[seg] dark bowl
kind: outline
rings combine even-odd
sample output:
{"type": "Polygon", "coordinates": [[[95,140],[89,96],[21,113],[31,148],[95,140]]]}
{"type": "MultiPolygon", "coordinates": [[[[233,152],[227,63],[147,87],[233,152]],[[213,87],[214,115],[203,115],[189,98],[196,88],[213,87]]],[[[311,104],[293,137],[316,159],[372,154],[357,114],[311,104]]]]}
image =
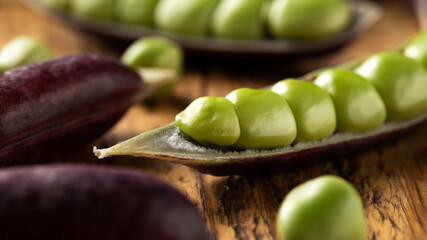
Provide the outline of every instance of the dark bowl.
{"type": "Polygon", "coordinates": [[[210,37],[200,37],[176,34],[142,26],[135,26],[117,22],[84,18],[76,16],[66,11],[55,9],[48,7],[36,0],[21,0],[33,9],[40,12],[51,14],[59,20],[76,28],[110,38],[122,40],[129,42],[145,36],[162,36],[174,41],[181,45],[189,52],[194,53],[207,55],[238,56],[271,56],[294,55],[308,55],[322,53],[333,50],[343,45],[353,39],[359,34],[375,23],[382,16],[382,9],[378,4],[368,1],[352,1],[351,4],[353,15],[353,19],[347,28],[337,35],[329,38],[313,41],[292,41],[276,39],[252,40],[236,40],[222,39],[210,37]]]}

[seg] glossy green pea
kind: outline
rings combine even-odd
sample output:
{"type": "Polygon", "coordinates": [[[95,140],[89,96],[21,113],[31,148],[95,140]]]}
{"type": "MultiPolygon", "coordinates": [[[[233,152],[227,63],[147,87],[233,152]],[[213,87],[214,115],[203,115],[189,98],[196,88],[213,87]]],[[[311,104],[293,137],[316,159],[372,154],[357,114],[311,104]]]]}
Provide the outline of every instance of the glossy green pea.
{"type": "Polygon", "coordinates": [[[310,82],[306,82],[294,79],[286,79],[277,83],[272,87],[272,91],[286,98],[287,101],[291,108],[295,118],[297,126],[297,133],[296,140],[297,142],[319,140],[329,136],[336,130],[336,116],[334,104],[329,94],[323,89],[310,82]]]}
{"type": "Polygon", "coordinates": [[[17,67],[23,65],[35,62],[46,60],[52,57],[51,50],[42,42],[32,37],[26,36],[20,36],[15,38],[9,42],[4,46],[0,52],[0,73],[9,69],[17,67]]]}
{"type": "Polygon", "coordinates": [[[411,40],[404,50],[404,55],[418,61],[423,65],[426,70],[427,68],[427,30],[424,30],[419,33],[413,38],[411,40]]]}
{"type": "Polygon", "coordinates": [[[343,0],[273,0],[269,13],[268,20],[269,29],[272,35],[277,38],[282,38],[300,40],[308,40],[327,37],[336,34],[344,29],[348,25],[351,18],[351,13],[348,6],[347,1],[343,0]]]}
{"type": "Polygon", "coordinates": [[[131,44],[122,55],[121,60],[126,64],[130,66],[135,68],[140,67],[146,67],[167,68],[172,69],[176,72],[178,76],[182,73],[183,63],[183,52],[182,48],[178,45],[166,39],[159,37],[147,37],[138,40],[131,44]]]}
{"type": "Polygon", "coordinates": [[[234,145],[234,147],[246,149],[254,148],[252,149],[271,148],[282,147],[291,144],[294,140],[296,136],[296,123],[292,112],[288,104],[284,98],[273,92],[265,90],[261,90],[242,88],[230,93],[225,97],[234,104],[239,121],[241,135],[234,145]]]}
{"type": "MultiPolygon", "coordinates": [[[[183,67],[184,55],[182,48],[178,45],[166,39],[159,37],[146,37],[136,41],[129,46],[123,54],[121,58],[122,62],[138,71],[139,68],[145,69],[150,68],[162,70],[171,71],[172,76],[168,77],[168,83],[158,90],[156,92],[153,97],[155,98],[163,96],[171,91],[174,85],[178,82],[181,77],[183,67]]],[[[145,78],[144,81],[150,81],[150,78],[145,78]]]]}
{"type": "Polygon", "coordinates": [[[232,103],[224,97],[201,97],[192,102],[187,108],[176,116],[175,122],[182,131],[187,134],[200,143],[208,145],[212,144],[222,146],[229,146],[236,142],[240,135],[240,130],[239,123],[236,112],[232,103]]]}
{"type": "Polygon", "coordinates": [[[48,6],[55,8],[62,9],[66,9],[68,6],[68,0],[40,0],[40,1],[48,6]]]}
{"type": "Polygon", "coordinates": [[[153,19],[154,11],[155,7],[159,0],[120,0],[116,2],[115,8],[116,10],[115,15],[118,20],[126,23],[138,25],[148,26],[152,26],[154,21],[153,19]]]}
{"type": "Polygon", "coordinates": [[[196,35],[205,35],[208,33],[210,20],[213,11],[218,1],[219,0],[160,0],[157,6],[154,14],[155,24],[159,29],[181,34],[196,35]]]}
{"type": "Polygon", "coordinates": [[[388,120],[397,120],[406,119],[421,113],[427,109],[427,96],[426,92],[427,86],[427,71],[417,62],[396,52],[386,52],[372,56],[362,63],[355,71],[363,76],[374,84],[381,96],[387,108],[388,120]]]}
{"type": "Polygon", "coordinates": [[[341,132],[354,131],[363,131],[374,128],[383,124],[386,118],[386,111],[384,103],[373,84],[361,76],[349,70],[339,69],[331,69],[320,74],[315,81],[315,84],[327,90],[333,99],[337,116],[337,130],[341,132]]]}
{"type": "Polygon", "coordinates": [[[70,0],[70,8],[76,15],[85,17],[90,18],[108,20],[112,20],[114,17],[115,0],[70,0]]]}
{"type": "Polygon", "coordinates": [[[292,189],[281,204],[277,218],[277,228],[279,235],[282,240],[365,240],[367,236],[366,229],[363,206],[361,198],[355,188],[348,182],[338,177],[332,176],[322,176],[306,182],[292,189]]]}
{"type": "Polygon", "coordinates": [[[269,1],[261,0],[253,0],[249,1],[245,0],[235,0],[231,1],[227,0],[222,0],[214,11],[211,22],[213,35],[217,37],[237,39],[258,39],[263,37],[264,33],[264,18],[263,11],[264,5],[269,1]]]}

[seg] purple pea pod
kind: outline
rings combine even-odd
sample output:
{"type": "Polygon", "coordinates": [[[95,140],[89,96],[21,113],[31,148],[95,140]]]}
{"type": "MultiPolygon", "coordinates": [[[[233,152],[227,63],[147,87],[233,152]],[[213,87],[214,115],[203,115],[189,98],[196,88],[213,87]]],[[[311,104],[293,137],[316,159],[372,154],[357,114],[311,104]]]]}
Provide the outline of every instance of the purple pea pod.
{"type": "Polygon", "coordinates": [[[127,239],[137,240],[141,239],[198,240],[210,239],[205,224],[195,206],[191,203],[179,192],[170,186],[158,180],[135,171],[113,168],[84,165],[71,165],[51,165],[31,167],[14,167],[0,170],[0,239],[69,240],[73,239],[86,240],[120,240],[127,239]]]}
{"type": "Polygon", "coordinates": [[[20,67],[0,75],[0,166],[35,163],[41,160],[46,160],[51,156],[57,156],[88,144],[107,130],[121,117],[130,106],[150,94],[150,87],[142,81],[139,75],[115,59],[99,55],[87,54],[83,55],[74,55],[20,67]]]}

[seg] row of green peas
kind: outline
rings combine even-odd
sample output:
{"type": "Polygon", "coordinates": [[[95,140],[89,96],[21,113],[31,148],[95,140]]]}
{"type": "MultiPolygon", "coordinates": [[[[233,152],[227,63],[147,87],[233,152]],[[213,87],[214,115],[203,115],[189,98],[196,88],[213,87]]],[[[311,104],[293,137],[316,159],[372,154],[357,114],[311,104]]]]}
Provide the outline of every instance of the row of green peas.
{"type": "Polygon", "coordinates": [[[260,39],[268,36],[287,39],[302,40],[323,38],[334,35],[343,30],[351,22],[351,11],[348,2],[344,0],[237,0],[230,1],[226,0],[118,0],[40,0],[47,5],[69,11],[76,16],[86,17],[95,19],[116,21],[128,24],[156,28],[164,31],[195,36],[203,36],[210,35],[221,38],[240,39],[260,39]]]}
{"type": "Polygon", "coordinates": [[[415,116],[427,110],[427,32],[422,32],[411,41],[402,52],[395,51],[376,54],[368,58],[353,69],[328,69],[319,73],[313,82],[306,82],[294,79],[286,79],[279,82],[268,90],[251,89],[245,88],[235,90],[225,97],[203,97],[195,100],[183,111],[176,116],[176,123],[182,131],[190,136],[201,144],[209,145],[230,146],[241,149],[265,149],[283,147],[295,142],[311,141],[324,139],[336,132],[352,132],[365,131],[380,126],[386,121],[395,121],[404,120],[415,116]]]}

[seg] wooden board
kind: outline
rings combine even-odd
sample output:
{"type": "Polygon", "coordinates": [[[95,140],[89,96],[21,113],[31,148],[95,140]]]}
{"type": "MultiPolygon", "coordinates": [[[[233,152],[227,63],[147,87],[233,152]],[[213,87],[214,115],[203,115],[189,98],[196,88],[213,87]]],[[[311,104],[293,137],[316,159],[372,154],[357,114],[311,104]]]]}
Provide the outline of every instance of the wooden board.
{"type": "MultiPolygon", "coordinates": [[[[363,199],[368,227],[368,239],[427,239],[427,125],[418,130],[384,144],[373,146],[369,150],[326,160],[315,164],[293,168],[283,172],[269,175],[248,177],[244,176],[216,177],[202,174],[183,166],[165,163],[157,160],[128,157],[112,158],[100,161],[92,155],[91,146],[74,154],[57,159],[55,162],[84,162],[132,167],[157,177],[173,185],[187,196],[199,209],[207,224],[213,239],[277,239],[275,220],[279,204],[291,188],[307,180],[325,174],[338,175],[350,181],[360,193],[363,199]]],[[[384,17],[378,24],[343,48],[331,54],[303,59],[283,59],[279,58],[246,60],[205,58],[201,56],[189,56],[186,61],[187,67],[184,77],[170,98],[155,102],[138,104],[132,108],[117,125],[94,144],[98,146],[108,146],[144,131],[152,129],[173,121],[175,115],[196,98],[204,95],[223,96],[232,90],[241,87],[260,88],[287,77],[294,77],[316,68],[332,66],[377,52],[392,49],[402,44],[406,39],[417,31],[417,24],[405,1],[394,1],[385,0],[379,1],[384,8],[384,17]]],[[[0,46],[17,35],[26,34],[40,38],[52,47],[56,56],[79,52],[99,52],[115,56],[119,56],[125,45],[78,31],[55,21],[52,17],[33,13],[17,2],[0,0],[0,46]]]]}

